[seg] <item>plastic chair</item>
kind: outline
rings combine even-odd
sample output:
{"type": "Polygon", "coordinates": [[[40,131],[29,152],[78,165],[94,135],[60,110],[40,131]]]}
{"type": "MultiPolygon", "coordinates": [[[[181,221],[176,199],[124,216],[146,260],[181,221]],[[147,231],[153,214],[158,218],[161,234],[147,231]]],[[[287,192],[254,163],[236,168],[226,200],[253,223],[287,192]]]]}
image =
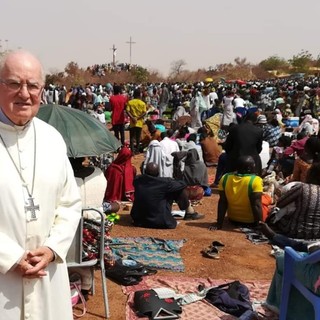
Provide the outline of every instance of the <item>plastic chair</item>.
{"type": "Polygon", "coordinates": [[[68,268],[90,268],[92,279],[92,287],[91,291],[93,295],[95,293],[94,276],[94,269],[98,262],[100,263],[101,276],[105,313],[106,318],[110,317],[108,298],[105,273],[104,254],[105,222],[105,216],[102,212],[97,209],[93,208],[82,209],[82,216],[85,211],[94,211],[98,213],[101,218],[100,242],[99,253],[99,258],[87,261],[82,261],[82,254],[83,248],[82,244],[83,224],[83,216],[81,219],[73,241],[67,255],[66,259],[68,268]]]}
{"type": "Polygon", "coordinates": [[[281,299],[280,310],[280,315],[279,320],[286,320],[287,318],[288,305],[291,286],[294,286],[312,305],[314,309],[315,315],[315,320],[320,320],[320,296],[317,295],[309,289],[295,277],[294,271],[294,267],[297,262],[310,263],[308,264],[319,263],[320,259],[320,250],[316,251],[310,255],[304,256],[300,254],[290,247],[285,247],[284,265],[283,282],[281,299]]]}

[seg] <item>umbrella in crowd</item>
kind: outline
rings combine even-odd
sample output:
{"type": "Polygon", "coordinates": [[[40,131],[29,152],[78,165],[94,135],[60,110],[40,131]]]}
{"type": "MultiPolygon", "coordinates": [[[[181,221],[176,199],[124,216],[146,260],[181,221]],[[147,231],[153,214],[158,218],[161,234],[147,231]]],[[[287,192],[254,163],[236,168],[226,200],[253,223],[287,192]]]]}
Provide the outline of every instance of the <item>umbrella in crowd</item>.
{"type": "Polygon", "coordinates": [[[64,139],[67,146],[67,152],[69,157],[99,156],[105,153],[114,152],[121,146],[120,142],[113,135],[105,126],[96,119],[88,114],[79,110],[59,105],[51,105],[50,104],[41,106],[37,115],[38,118],[46,122],[56,128],[60,133],[64,139]]]}

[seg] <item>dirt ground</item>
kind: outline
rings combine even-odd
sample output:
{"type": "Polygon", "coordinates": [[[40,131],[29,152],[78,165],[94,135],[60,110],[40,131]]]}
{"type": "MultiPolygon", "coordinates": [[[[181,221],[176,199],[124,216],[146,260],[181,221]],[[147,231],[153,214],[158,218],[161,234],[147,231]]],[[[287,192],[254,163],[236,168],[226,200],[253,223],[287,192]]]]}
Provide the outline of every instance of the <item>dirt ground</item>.
{"type": "MultiPolygon", "coordinates": [[[[113,228],[111,236],[116,237],[128,237],[149,236],[167,239],[185,239],[187,240],[181,250],[181,255],[185,265],[185,272],[181,273],[158,270],[157,275],[164,275],[198,277],[208,277],[216,279],[259,280],[271,280],[273,274],[275,263],[275,259],[270,255],[271,247],[267,244],[262,244],[256,245],[250,242],[242,232],[226,222],[224,226],[223,230],[213,231],[209,231],[208,228],[211,223],[216,221],[218,196],[217,192],[214,189],[212,196],[203,198],[202,203],[195,208],[197,212],[205,214],[205,218],[201,220],[191,221],[181,221],[175,230],[159,230],[139,228],[132,226],[129,211],[121,210],[121,221],[113,228]],[[218,260],[202,257],[201,250],[209,246],[214,239],[222,242],[226,245],[218,260]]],[[[120,286],[109,280],[107,281],[110,315],[110,320],[125,320],[125,313],[126,295],[123,294],[120,286]]],[[[90,296],[87,305],[87,315],[82,319],[105,319],[100,276],[100,271],[95,271],[96,283],[96,292],[94,296],[90,296]]],[[[139,169],[140,164],[143,159],[143,154],[134,157],[133,162],[139,169]]],[[[208,172],[209,175],[214,175],[215,169],[209,167],[208,172]]]]}

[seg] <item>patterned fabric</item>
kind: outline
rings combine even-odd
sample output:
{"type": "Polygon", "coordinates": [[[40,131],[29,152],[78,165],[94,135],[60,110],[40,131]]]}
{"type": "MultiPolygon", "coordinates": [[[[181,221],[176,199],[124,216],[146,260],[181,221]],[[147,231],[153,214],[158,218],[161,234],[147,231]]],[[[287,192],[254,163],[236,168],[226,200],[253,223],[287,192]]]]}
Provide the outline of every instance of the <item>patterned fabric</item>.
{"type": "Polygon", "coordinates": [[[301,183],[288,191],[278,200],[277,205],[280,209],[272,218],[270,222],[272,227],[279,233],[283,234],[291,238],[302,239],[320,239],[320,186],[311,184],[301,183]]]}
{"type": "MultiPolygon", "coordinates": [[[[86,218],[83,223],[83,239],[82,243],[83,247],[82,257],[83,261],[93,260],[94,259],[98,259],[99,254],[100,236],[100,231],[101,225],[99,221],[90,220],[86,218]]],[[[106,247],[111,240],[110,233],[114,223],[106,219],[105,224],[105,241],[106,247]]]]}
{"type": "Polygon", "coordinates": [[[281,135],[281,130],[279,126],[273,127],[275,126],[269,125],[268,125],[263,128],[263,140],[268,142],[269,143],[269,147],[273,147],[277,145],[278,142],[281,135]]]}
{"type": "Polygon", "coordinates": [[[117,238],[113,238],[110,246],[114,254],[126,259],[133,259],[147,266],[159,269],[167,269],[173,271],[180,272],[184,272],[184,265],[181,257],[179,251],[186,240],[166,240],[149,237],[140,237],[132,238],[121,237],[117,238]]]}
{"type": "MultiPolygon", "coordinates": [[[[233,280],[220,280],[208,278],[194,278],[184,277],[162,276],[150,276],[144,278],[138,285],[122,287],[123,292],[128,295],[128,298],[126,306],[126,320],[146,320],[146,317],[137,317],[133,308],[133,300],[134,292],[136,291],[155,288],[166,287],[172,289],[177,293],[185,294],[198,291],[199,284],[209,287],[216,286],[225,283],[231,282],[233,280]]],[[[221,319],[226,320],[234,320],[237,318],[221,311],[204,300],[202,300],[190,304],[184,305],[180,317],[181,320],[186,320],[195,319],[202,320],[206,319],[215,320],[221,319]]],[[[240,281],[247,286],[250,292],[250,298],[254,308],[259,312],[266,316],[263,319],[274,320],[278,319],[278,316],[273,313],[269,310],[264,308],[261,304],[265,301],[270,284],[270,281],[260,281],[254,280],[256,281],[240,281]]]]}

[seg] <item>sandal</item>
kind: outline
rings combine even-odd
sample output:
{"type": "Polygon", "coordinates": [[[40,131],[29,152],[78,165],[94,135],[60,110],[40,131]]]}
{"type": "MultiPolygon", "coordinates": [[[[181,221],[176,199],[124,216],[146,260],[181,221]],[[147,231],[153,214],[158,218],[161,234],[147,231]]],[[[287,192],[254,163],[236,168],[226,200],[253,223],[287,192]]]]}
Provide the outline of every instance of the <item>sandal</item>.
{"type": "Polygon", "coordinates": [[[211,246],[216,248],[220,251],[224,249],[223,248],[226,246],[224,244],[218,241],[213,241],[211,245],[211,246]]]}
{"type": "Polygon", "coordinates": [[[219,250],[215,247],[209,247],[209,248],[202,250],[202,253],[204,257],[206,257],[214,259],[218,259],[220,258],[219,255],[219,250]]]}

